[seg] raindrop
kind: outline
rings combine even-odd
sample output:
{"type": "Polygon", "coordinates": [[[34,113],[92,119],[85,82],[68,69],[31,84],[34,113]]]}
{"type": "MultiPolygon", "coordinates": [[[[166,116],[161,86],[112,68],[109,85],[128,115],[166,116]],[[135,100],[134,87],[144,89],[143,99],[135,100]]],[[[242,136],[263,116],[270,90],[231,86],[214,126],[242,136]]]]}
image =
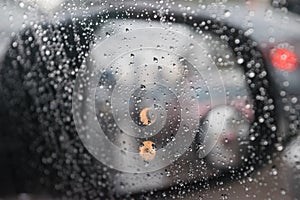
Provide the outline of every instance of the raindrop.
{"type": "Polygon", "coordinates": [[[249,78],[254,78],[255,77],[255,73],[254,72],[250,72],[249,74],[249,78]]]}
{"type": "Polygon", "coordinates": [[[145,90],[146,88],[146,86],[142,84],[141,87],[140,85],[141,90],[145,90]]]}
{"type": "Polygon", "coordinates": [[[285,189],[281,189],[281,193],[282,195],[286,195],[286,190],[285,189]]]}
{"type": "Polygon", "coordinates": [[[187,125],[183,125],[183,128],[184,132],[188,132],[189,131],[189,127],[187,125]]]}
{"type": "Polygon", "coordinates": [[[80,94],[79,93],[77,97],[79,101],[82,101],[83,100],[83,96],[80,94]]]}
{"type": "Polygon", "coordinates": [[[229,10],[225,10],[224,15],[226,18],[231,16],[231,12],[229,10]]]}
{"type": "Polygon", "coordinates": [[[238,58],[237,61],[238,64],[243,64],[244,63],[244,59],[242,58],[238,58]]]}
{"type": "Polygon", "coordinates": [[[271,174],[275,176],[277,176],[278,175],[278,171],[274,166],[271,171],[271,174]]]}
{"type": "Polygon", "coordinates": [[[25,4],[22,2],[20,2],[19,5],[21,8],[24,8],[25,4]]]}
{"type": "Polygon", "coordinates": [[[297,103],[298,100],[297,97],[292,97],[291,101],[293,104],[297,103]]]}
{"type": "Polygon", "coordinates": [[[45,53],[48,57],[50,55],[50,51],[48,50],[46,50],[45,53]]]}
{"type": "Polygon", "coordinates": [[[283,145],[281,144],[277,144],[275,145],[277,150],[277,151],[281,152],[283,149],[283,145]]]}

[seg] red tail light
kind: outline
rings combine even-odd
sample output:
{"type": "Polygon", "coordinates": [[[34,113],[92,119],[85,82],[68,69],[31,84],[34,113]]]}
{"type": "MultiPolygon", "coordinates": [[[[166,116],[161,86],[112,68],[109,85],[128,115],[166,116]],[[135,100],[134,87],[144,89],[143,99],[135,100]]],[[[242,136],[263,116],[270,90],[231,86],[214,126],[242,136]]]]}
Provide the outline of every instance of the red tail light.
{"type": "Polygon", "coordinates": [[[296,69],[298,61],[297,55],[292,51],[288,49],[284,48],[274,48],[273,50],[272,48],[270,55],[270,59],[274,67],[278,69],[288,71],[292,71],[296,69]]]}

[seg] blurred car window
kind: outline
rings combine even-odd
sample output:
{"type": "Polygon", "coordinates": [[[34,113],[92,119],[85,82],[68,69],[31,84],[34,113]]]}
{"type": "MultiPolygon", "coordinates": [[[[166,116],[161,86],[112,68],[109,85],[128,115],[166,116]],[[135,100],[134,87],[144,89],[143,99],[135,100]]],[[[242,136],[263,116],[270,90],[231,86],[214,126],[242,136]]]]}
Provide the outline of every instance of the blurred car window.
{"type": "Polygon", "coordinates": [[[106,0],[102,1],[86,0],[7,0],[0,3],[0,199],[291,199],[300,199],[299,125],[300,69],[299,65],[300,51],[300,3],[295,0],[131,0],[106,0]]]}

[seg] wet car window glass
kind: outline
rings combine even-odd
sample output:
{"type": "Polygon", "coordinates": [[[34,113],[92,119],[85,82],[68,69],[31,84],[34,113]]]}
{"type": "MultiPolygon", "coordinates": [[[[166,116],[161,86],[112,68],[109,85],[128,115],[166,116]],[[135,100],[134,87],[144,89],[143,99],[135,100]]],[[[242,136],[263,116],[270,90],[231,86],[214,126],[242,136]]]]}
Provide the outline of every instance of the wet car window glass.
{"type": "Polygon", "coordinates": [[[296,1],[200,1],[148,1],[144,0],[126,1],[26,0],[22,1],[13,0],[0,2],[1,17],[0,32],[2,41],[0,47],[0,199],[299,199],[299,114],[300,106],[298,102],[299,94],[300,17],[296,1]]]}

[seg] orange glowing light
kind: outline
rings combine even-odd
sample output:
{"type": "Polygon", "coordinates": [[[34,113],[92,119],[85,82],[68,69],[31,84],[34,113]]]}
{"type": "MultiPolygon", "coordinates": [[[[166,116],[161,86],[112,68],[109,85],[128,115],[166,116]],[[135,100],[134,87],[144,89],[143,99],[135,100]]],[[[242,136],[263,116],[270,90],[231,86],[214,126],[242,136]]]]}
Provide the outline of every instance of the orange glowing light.
{"type": "Polygon", "coordinates": [[[142,158],[146,161],[150,161],[154,159],[156,155],[155,143],[151,141],[144,141],[140,147],[139,148],[139,153],[142,158]]]}
{"type": "Polygon", "coordinates": [[[141,122],[146,126],[150,125],[152,123],[148,116],[149,110],[149,108],[146,108],[142,109],[142,110],[139,115],[140,119],[141,122]]]}

